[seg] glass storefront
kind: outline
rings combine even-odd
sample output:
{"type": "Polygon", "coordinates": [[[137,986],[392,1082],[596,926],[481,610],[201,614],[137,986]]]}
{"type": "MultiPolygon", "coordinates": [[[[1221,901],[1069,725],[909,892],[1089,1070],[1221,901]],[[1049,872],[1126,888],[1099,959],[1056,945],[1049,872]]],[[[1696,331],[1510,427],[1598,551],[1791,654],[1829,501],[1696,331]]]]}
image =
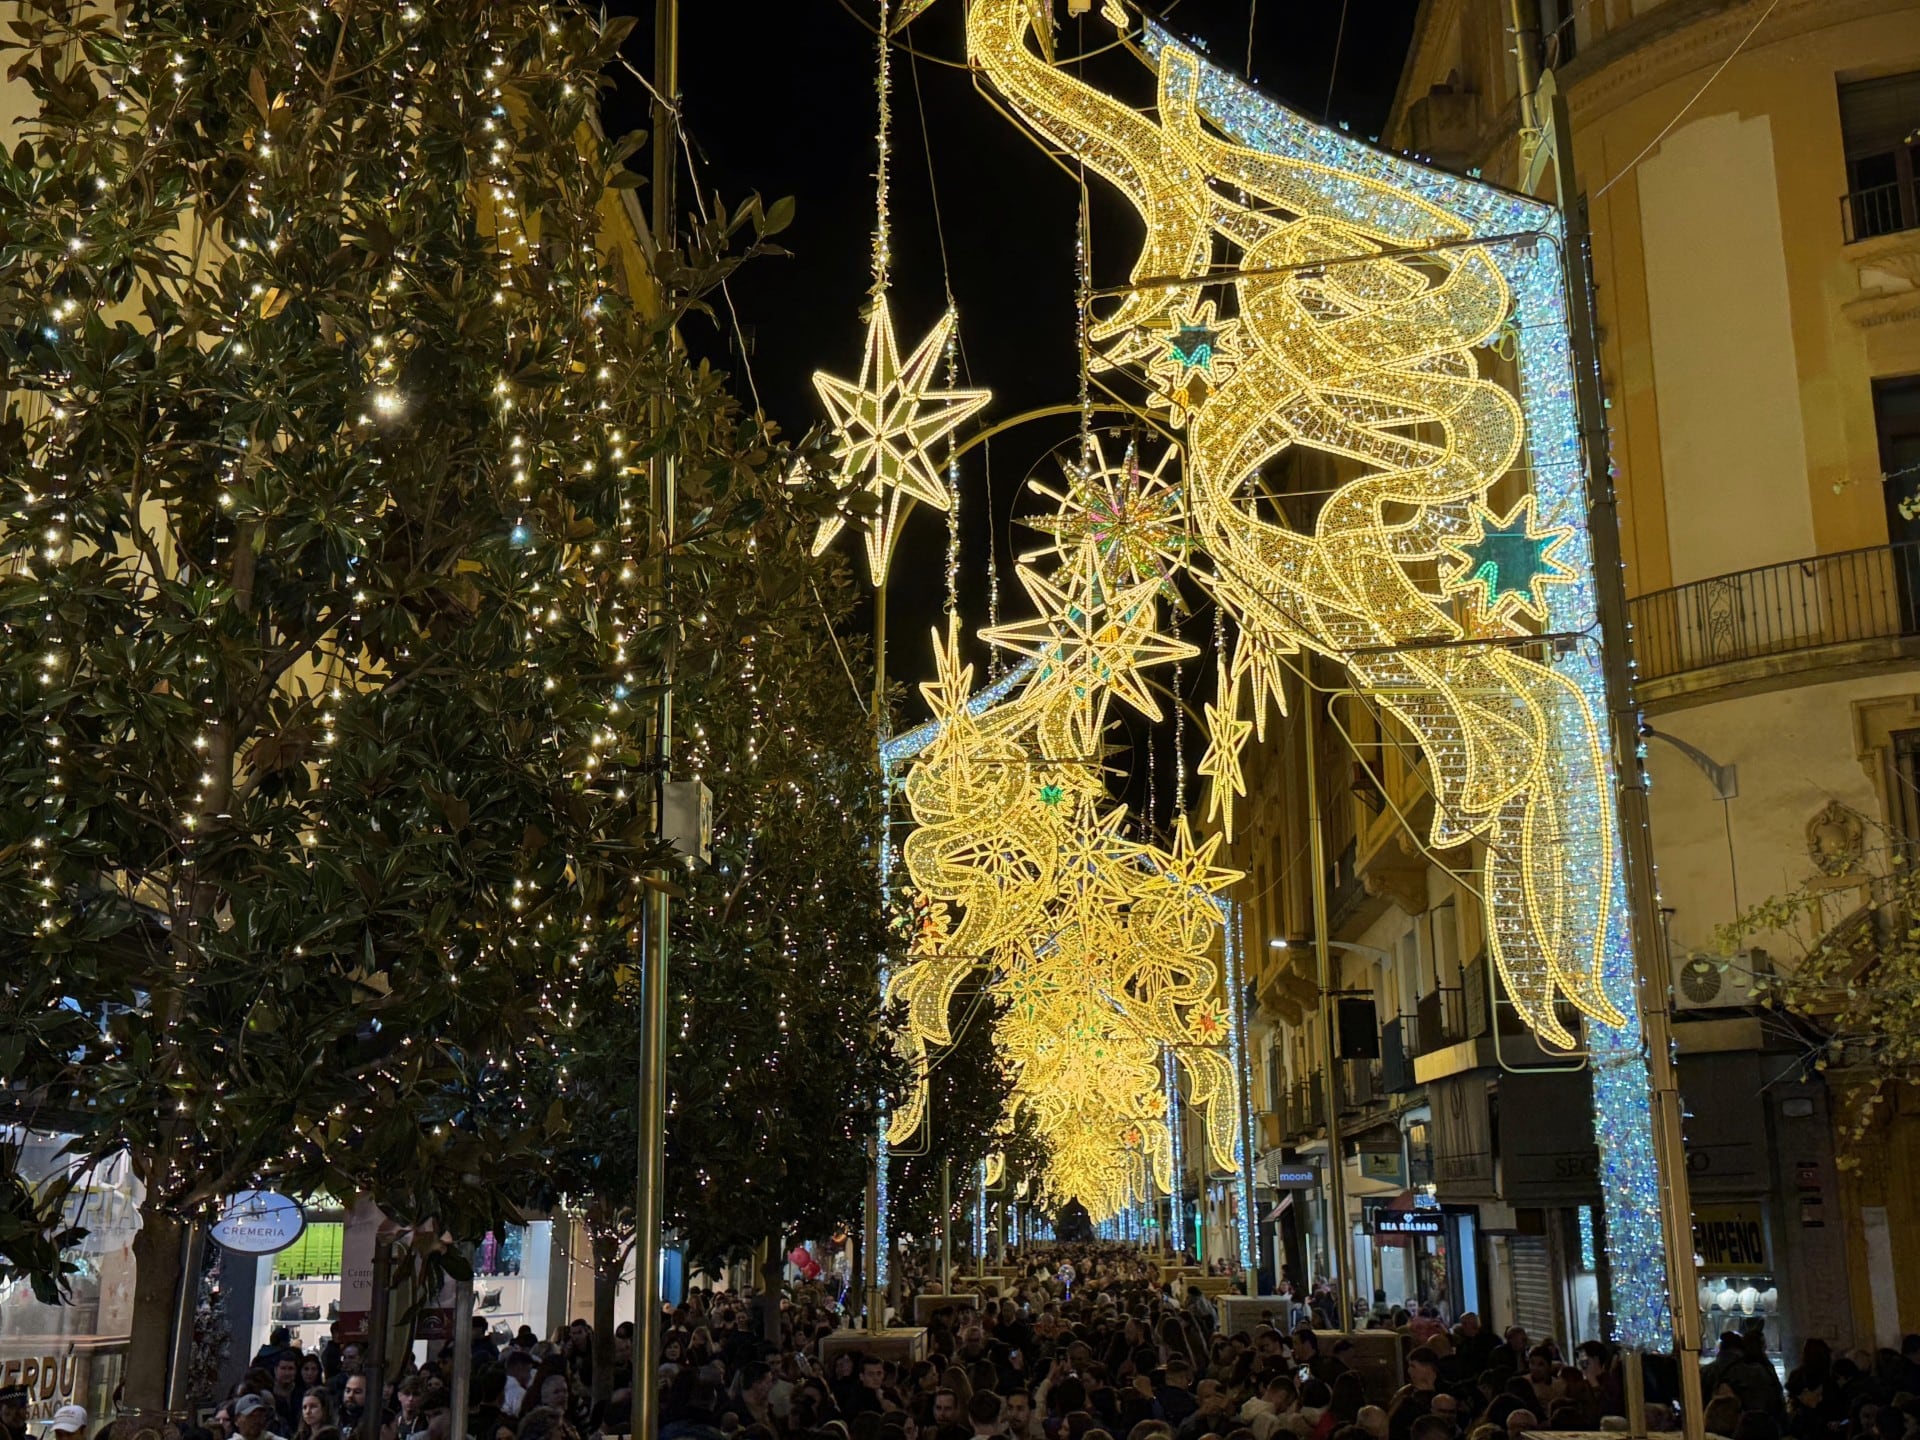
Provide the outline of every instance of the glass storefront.
{"type": "Polygon", "coordinates": [[[29,1390],[29,1417],[38,1431],[61,1404],[83,1404],[97,1427],[114,1413],[114,1396],[122,1376],[134,1294],[133,1238],[139,1227],[138,1210],[144,1192],[123,1157],[85,1172],[61,1152],[70,1136],[6,1129],[5,1141],[21,1146],[20,1171],[30,1186],[39,1191],[67,1176],[75,1179],[64,1210],[65,1223],[84,1227],[88,1233],[67,1256],[78,1268],[70,1278],[69,1304],[41,1304],[24,1278],[0,1284],[0,1387],[22,1384],[29,1390]]]}
{"type": "MultiPolygon", "coordinates": [[[[286,1325],[295,1344],[304,1350],[316,1350],[327,1340],[330,1324],[342,1314],[341,1291],[345,1226],[337,1211],[321,1211],[296,1243],[260,1266],[249,1355],[266,1343],[273,1327],[286,1325]]],[[[498,1232],[489,1232],[475,1251],[474,1304],[496,1338],[505,1341],[524,1324],[547,1339],[551,1224],[541,1220],[530,1225],[508,1225],[498,1232]]],[[[582,1289],[591,1294],[591,1268],[582,1289]]],[[[451,1304],[451,1288],[441,1302],[451,1304]]]]}

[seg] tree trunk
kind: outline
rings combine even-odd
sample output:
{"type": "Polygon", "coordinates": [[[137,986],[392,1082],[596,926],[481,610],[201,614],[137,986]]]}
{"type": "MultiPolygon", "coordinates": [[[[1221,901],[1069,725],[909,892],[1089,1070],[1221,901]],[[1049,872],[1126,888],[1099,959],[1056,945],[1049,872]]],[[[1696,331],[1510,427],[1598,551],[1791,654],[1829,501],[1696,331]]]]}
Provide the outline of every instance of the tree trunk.
{"type": "Polygon", "coordinates": [[[618,1237],[597,1225],[589,1225],[594,1266],[592,1333],[593,1396],[597,1406],[603,1413],[614,1386],[614,1330],[617,1324],[617,1289],[621,1276],[622,1249],[618,1237]]]}
{"type": "Polygon", "coordinates": [[[151,1183],[140,1211],[141,1224],[131,1246],[135,1264],[135,1287],[126,1360],[119,1436],[125,1440],[146,1429],[160,1429],[165,1423],[168,1392],[168,1374],[181,1278],[181,1246],[186,1227],[163,1208],[156,1192],[160,1186],[151,1183]]]}
{"type": "Polygon", "coordinates": [[[783,1237],[770,1234],[763,1243],[763,1254],[757,1278],[759,1294],[758,1302],[763,1340],[776,1347],[781,1346],[781,1285],[784,1266],[783,1237]]]}

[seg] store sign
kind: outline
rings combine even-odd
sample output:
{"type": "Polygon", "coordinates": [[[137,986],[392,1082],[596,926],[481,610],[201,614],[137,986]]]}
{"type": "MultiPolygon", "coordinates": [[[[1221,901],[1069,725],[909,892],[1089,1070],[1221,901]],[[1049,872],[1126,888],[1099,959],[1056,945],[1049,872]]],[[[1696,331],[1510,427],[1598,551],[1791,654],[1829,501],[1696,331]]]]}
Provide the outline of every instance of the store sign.
{"type": "Polygon", "coordinates": [[[1698,1206],[1694,1212],[1694,1247],[1708,1269],[1742,1272],[1767,1273],[1769,1269],[1763,1218],[1758,1205],[1698,1206]]]}
{"type": "Polygon", "coordinates": [[[1405,1185],[1403,1157],[1400,1151],[1377,1151],[1363,1150],[1358,1152],[1359,1171],[1362,1179],[1405,1185]]]}
{"type": "Polygon", "coordinates": [[[1432,1150],[1433,1177],[1444,1198],[1450,1201],[1496,1200],[1499,1194],[1495,1187],[1489,1099],[1485,1080],[1477,1073],[1434,1080],[1428,1088],[1434,1123],[1432,1150]]]}
{"type": "Polygon", "coordinates": [[[1292,1190],[1317,1188],[1320,1182],[1319,1169],[1310,1165],[1277,1165],[1271,1169],[1271,1188],[1292,1190]]]}
{"type": "Polygon", "coordinates": [[[87,1368],[92,1357],[80,1355],[69,1348],[65,1352],[11,1357],[0,1361],[0,1390],[21,1387],[25,1389],[30,1421],[50,1419],[56,1409],[64,1405],[86,1402],[89,1397],[86,1386],[87,1368]]]}
{"type": "Polygon", "coordinates": [[[1381,1207],[1367,1207],[1365,1216],[1368,1231],[1376,1237],[1440,1236],[1443,1231],[1443,1211],[1425,1208],[1406,1210],[1381,1207]]]}
{"type": "Polygon", "coordinates": [[[248,1255],[271,1255],[289,1247],[302,1235],[306,1226],[304,1211],[297,1201],[270,1191],[242,1191],[233,1196],[210,1231],[211,1237],[225,1249],[248,1255]]]}
{"type": "Polygon", "coordinates": [[[363,1340],[367,1337],[373,1292],[373,1264],[376,1239],[382,1216],[376,1204],[369,1197],[361,1196],[346,1218],[342,1242],[340,1316],[343,1339],[363,1340]]]}

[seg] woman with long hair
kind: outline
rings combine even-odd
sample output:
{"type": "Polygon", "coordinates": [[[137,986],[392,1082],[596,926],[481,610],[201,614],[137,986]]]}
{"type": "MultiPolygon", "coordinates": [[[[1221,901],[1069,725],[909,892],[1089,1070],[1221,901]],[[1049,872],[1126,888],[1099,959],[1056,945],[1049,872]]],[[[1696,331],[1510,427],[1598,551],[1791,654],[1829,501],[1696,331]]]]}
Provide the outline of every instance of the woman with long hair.
{"type": "Polygon", "coordinates": [[[321,1431],[338,1430],[332,1393],[322,1386],[316,1385],[305,1391],[300,1402],[299,1423],[291,1440],[316,1440],[321,1431]]]}

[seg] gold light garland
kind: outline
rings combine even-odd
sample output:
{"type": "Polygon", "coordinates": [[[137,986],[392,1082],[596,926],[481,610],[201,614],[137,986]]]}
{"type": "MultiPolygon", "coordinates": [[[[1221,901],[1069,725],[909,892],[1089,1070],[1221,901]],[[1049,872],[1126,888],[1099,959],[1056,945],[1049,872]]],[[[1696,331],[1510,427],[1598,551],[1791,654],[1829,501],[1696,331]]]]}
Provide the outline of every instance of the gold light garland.
{"type": "MultiPolygon", "coordinates": [[[[1490,951],[1516,1009],[1544,1039],[1572,1044],[1554,1007],[1563,998],[1609,1026],[1625,1020],[1600,983],[1614,868],[1611,829],[1581,823],[1608,761],[1590,694],[1527,639],[1549,618],[1551,588],[1576,582],[1569,519],[1538,515],[1533,493],[1500,512],[1489,498],[1522,454],[1522,408],[1478,358],[1514,320],[1509,278],[1474,226],[1397,172],[1233,144],[1201,120],[1202,61],[1164,38],[1149,47],[1158,95],[1151,113],[1130,108],[1053,65],[1047,7],[1032,0],[971,0],[970,58],[1029,126],[1125,194],[1146,222],[1132,290],[1085,328],[1092,368],[1131,375],[1185,438],[1175,484],[1171,451],[1145,471],[1133,447],[1115,467],[1090,435],[1049,516],[1030,523],[1053,538],[1020,569],[1036,618],[987,628],[982,637],[1033,662],[1023,686],[977,714],[955,627],[936,639],[938,678],[924,689],[938,728],[904,784],[915,828],[902,855],[930,916],[893,985],[914,1054],[951,1041],[946,1017],[957,985],[983,965],[1007,1009],[996,1042],[1049,1149],[1048,1193],[1081,1198],[1097,1219],[1176,1182],[1159,1058],[1174,1053],[1206,1121],[1211,1164],[1232,1169],[1239,1146],[1216,896],[1238,876],[1213,862],[1246,789],[1240,756],[1280,700],[1285,666],[1300,651],[1333,657],[1414,739],[1431,763],[1434,846],[1483,842],[1490,951]],[[1159,623],[1181,571],[1205,588],[1236,629],[1206,716],[1210,815],[1220,830],[1198,845],[1181,816],[1170,849],[1128,835],[1100,775],[1110,696],[1155,720],[1161,714],[1142,671],[1199,653],[1159,623]],[[1342,474],[1306,532],[1279,522],[1259,498],[1261,469],[1294,447],[1332,456],[1342,474]],[[1223,245],[1238,263],[1215,269],[1223,245]]],[[[876,486],[939,504],[932,466],[876,486]]],[[[921,1096],[897,1113],[896,1136],[919,1124],[921,1096]]],[[[1125,11],[1111,0],[1101,12],[1124,29],[1125,11]]]]}
{"type": "MultiPolygon", "coordinates": [[[[1155,111],[1138,112],[1054,66],[1027,42],[1032,13],[1022,0],[974,0],[969,13],[970,56],[1028,125],[1114,185],[1139,211],[1147,227],[1130,294],[1089,329],[1102,365],[1133,370],[1186,429],[1187,481],[1195,544],[1212,562],[1207,585],[1242,629],[1228,678],[1250,678],[1259,720],[1287,653],[1309,649],[1335,658],[1409,731],[1433,764],[1435,846],[1484,840],[1492,954],[1518,1010],[1542,1037],[1572,1043],[1554,1007],[1559,996],[1609,1024],[1624,1018],[1598,983],[1611,873],[1610,834],[1587,863],[1570,864],[1565,773],[1604,774],[1601,730],[1584,693],[1560,672],[1516,647],[1475,644],[1453,610],[1456,593],[1475,605],[1474,637],[1524,637],[1521,619],[1542,616],[1542,588],[1568,576],[1554,554],[1572,532],[1566,524],[1537,525],[1530,500],[1501,517],[1488,510],[1488,492],[1513,469],[1523,439],[1520,406],[1475,359],[1513,313],[1508,281],[1467,220],[1391,177],[1230,143],[1200,118],[1200,59],[1176,43],[1158,46],[1155,111]],[[1293,446],[1322,451],[1360,471],[1324,498],[1312,534],[1267,519],[1247,489],[1260,468],[1293,446]],[[1210,278],[1218,243],[1238,249],[1238,267],[1210,278]],[[1572,733],[1586,752],[1570,762],[1563,737],[1572,733]],[[1415,258],[1399,253],[1417,240],[1431,245],[1415,258]]],[[[1209,713],[1214,804],[1227,828],[1249,722],[1235,714],[1239,687],[1229,685],[1229,703],[1209,713]]]]}

